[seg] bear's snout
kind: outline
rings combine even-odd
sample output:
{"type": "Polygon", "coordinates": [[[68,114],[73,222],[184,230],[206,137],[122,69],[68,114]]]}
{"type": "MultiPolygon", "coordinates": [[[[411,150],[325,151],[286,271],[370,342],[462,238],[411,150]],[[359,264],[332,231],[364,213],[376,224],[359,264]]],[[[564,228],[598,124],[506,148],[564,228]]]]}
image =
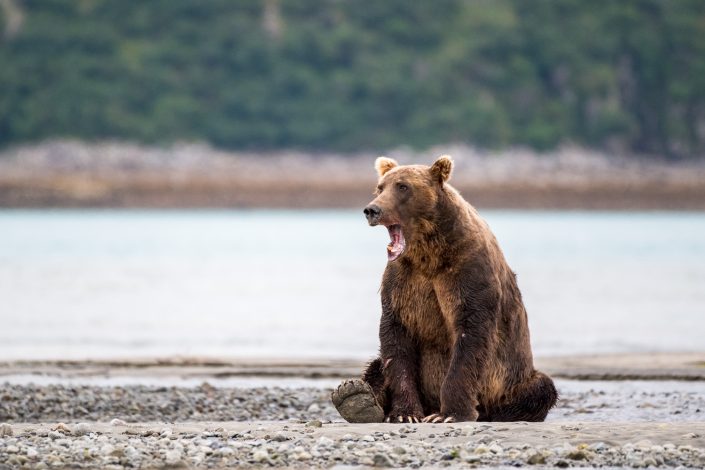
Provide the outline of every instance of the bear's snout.
{"type": "Polygon", "coordinates": [[[370,225],[378,225],[382,211],[380,207],[374,204],[369,204],[363,211],[367,219],[367,220],[370,225]]]}

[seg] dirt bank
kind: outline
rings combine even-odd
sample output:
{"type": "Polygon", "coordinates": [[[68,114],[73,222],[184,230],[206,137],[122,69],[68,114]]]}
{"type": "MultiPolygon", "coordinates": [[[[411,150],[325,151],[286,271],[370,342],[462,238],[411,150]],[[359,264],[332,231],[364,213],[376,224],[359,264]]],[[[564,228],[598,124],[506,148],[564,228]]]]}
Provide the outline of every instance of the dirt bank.
{"type": "MultiPolygon", "coordinates": [[[[166,149],[111,142],[89,144],[72,141],[53,141],[39,144],[17,147],[0,152],[0,207],[153,207],[157,208],[210,207],[320,208],[361,207],[369,200],[375,180],[372,164],[377,154],[336,155],[332,154],[223,152],[201,144],[178,144],[166,149]]],[[[682,210],[705,210],[705,163],[667,164],[661,161],[606,155],[570,147],[548,154],[538,154],[522,149],[487,154],[465,146],[441,146],[421,153],[402,149],[388,153],[403,163],[428,163],[439,154],[450,153],[457,163],[452,183],[475,205],[482,208],[627,210],[646,209],[682,210]]]]}

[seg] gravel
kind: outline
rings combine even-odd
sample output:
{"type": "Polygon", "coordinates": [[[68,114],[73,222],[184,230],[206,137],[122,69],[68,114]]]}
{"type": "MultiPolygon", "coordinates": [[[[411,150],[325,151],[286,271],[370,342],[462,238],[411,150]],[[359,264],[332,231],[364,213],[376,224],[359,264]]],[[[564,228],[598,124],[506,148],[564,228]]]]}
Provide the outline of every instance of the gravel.
{"type": "Polygon", "coordinates": [[[0,468],[26,468],[98,467],[102,468],[197,467],[247,467],[280,466],[301,468],[358,465],[377,467],[463,466],[506,466],[597,467],[604,466],[705,468],[705,425],[702,412],[705,408],[705,396],[697,387],[667,388],[657,390],[623,387],[593,389],[580,386],[561,390],[562,398],[547,423],[529,425],[525,423],[462,423],[454,425],[353,425],[343,422],[329,401],[330,389],[313,387],[293,388],[264,387],[248,388],[214,387],[206,383],[198,387],[15,385],[0,385],[0,468]]]}
{"type": "MultiPolygon", "coordinates": [[[[702,468],[705,464],[705,449],[691,445],[666,443],[655,444],[647,440],[621,444],[609,444],[604,442],[575,444],[557,439],[547,439],[544,444],[514,443],[489,428],[477,434],[475,425],[386,425],[386,431],[374,431],[370,434],[362,434],[364,425],[332,424],[314,430],[301,424],[252,423],[236,429],[197,427],[175,429],[167,435],[155,426],[144,425],[118,430],[105,425],[93,425],[88,433],[80,436],[60,430],[61,439],[46,439],[51,428],[41,425],[26,428],[12,436],[0,437],[0,466],[36,468],[70,467],[137,468],[190,466],[195,467],[221,467],[232,466],[249,467],[274,466],[303,468],[342,465],[364,465],[376,467],[469,466],[507,466],[546,465],[554,467],[583,466],[658,467],[677,467],[702,468]],[[340,434],[348,428],[362,432],[340,434]],[[434,429],[433,439],[425,429],[434,429]]],[[[70,424],[54,429],[72,428],[70,424]]]]}
{"type": "MultiPolygon", "coordinates": [[[[6,383],[0,386],[0,422],[83,421],[110,422],[114,425],[145,421],[179,422],[188,421],[247,421],[260,420],[273,421],[302,420],[313,428],[325,422],[343,421],[330,402],[330,388],[316,387],[283,388],[275,387],[236,388],[216,387],[205,383],[198,387],[165,387],[138,385],[121,386],[15,385],[6,383]]],[[[705,420],[705,395],[698,383],[689,383],[643,382],[626,382],[619,387],[610,382],[595,382],[589,386],[584,383],[572,381],[557,381],[561,397],[556,408],[549,414],[549,421],[663,421],[676,422],[705,420]]],[[[0,436],[7,432],[0,426],[0,436]]]]}

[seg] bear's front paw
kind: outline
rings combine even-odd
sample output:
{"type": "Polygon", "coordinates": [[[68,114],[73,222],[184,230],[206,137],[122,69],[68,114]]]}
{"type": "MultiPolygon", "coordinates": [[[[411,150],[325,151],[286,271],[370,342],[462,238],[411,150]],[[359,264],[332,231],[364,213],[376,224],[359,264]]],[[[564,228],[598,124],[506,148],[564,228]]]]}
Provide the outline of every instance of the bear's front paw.
{"type": "Polygon", "coordinates": [[[469,421],[476,421],[479,414],[475,411],[467,415],[462,415],[455,413],[438,413],[432,414],[424,418],[423,421],[425,423],[451,423],[469,421]]]}
{"type": "Polygon", "coordinates": [[[419,413],[417,414],[402,414],[390,413],[385,419],[385,423],[420,423],[423,418],[423,415],[419,413]]]}

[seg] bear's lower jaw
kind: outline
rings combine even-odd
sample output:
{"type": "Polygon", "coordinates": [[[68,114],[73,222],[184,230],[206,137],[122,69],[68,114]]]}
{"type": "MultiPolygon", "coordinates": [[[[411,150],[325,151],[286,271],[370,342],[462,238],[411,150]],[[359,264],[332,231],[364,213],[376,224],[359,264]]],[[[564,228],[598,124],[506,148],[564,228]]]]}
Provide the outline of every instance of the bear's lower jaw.
{"type": "Polygon", "coordinates": [[[387,226],[391,241],[387,246],[387,251],[388,261],[393,261],[397,259],[404,252],[406,244],[401,225],[397,224],[387,226]]]}

